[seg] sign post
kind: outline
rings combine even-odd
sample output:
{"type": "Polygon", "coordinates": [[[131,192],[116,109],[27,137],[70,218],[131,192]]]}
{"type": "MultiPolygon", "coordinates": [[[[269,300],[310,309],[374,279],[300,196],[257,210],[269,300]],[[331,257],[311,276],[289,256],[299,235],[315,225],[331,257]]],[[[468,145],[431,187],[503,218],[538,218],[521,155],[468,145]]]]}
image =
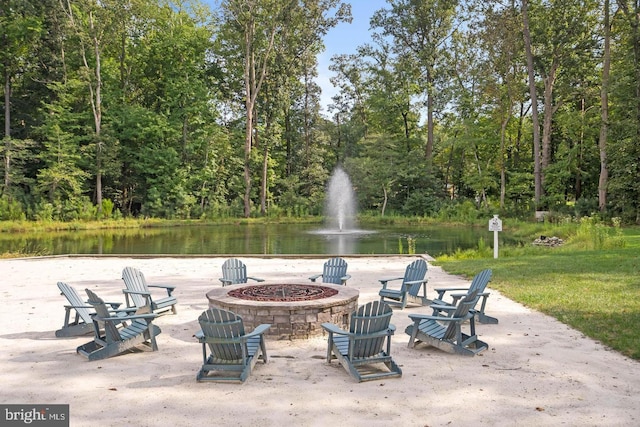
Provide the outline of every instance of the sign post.
{"type": "Polygon", "coordinates": [[[498,232],[502,232],[502,223],[501,219],[499,219],[498,215],[494,215],[492,219],[489,220],[489,231],[494,231],[494,259],[498,259],[498,232]]]}

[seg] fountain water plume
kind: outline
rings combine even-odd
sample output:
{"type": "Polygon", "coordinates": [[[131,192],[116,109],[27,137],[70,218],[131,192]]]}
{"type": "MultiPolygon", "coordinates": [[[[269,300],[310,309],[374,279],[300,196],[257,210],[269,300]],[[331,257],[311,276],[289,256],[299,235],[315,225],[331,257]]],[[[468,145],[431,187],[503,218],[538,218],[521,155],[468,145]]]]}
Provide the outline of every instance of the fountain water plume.
{"type": "Polygon", "coordinates": [[[325,205],[325,211],[328,228],[341,232],[348,232],[354,229],[356,224],[356,204],[355,193],[350,179],[346,172],[339,166],[334,170],[327,187],[327,195],[325,205]]]}

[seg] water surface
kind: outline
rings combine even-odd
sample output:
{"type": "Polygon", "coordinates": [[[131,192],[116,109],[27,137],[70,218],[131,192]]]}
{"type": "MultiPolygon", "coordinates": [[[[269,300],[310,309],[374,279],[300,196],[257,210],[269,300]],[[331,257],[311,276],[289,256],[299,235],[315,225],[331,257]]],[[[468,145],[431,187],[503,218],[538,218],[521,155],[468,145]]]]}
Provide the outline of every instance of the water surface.
{"type": "MultiPolygon", "coordinates": [[[[453,252],[457,249],[476,248],[480,239],[492,245],[493,234],[484,228],[460,227],[416,227],[400,226],[378,227],[351,233],[325,232],[318,225],[306,224],[242,224],[238,225],[206,225],[116,230],[71,231],[28,233],[0,233],[0,253],[11,252],[37,253],[42,255],[89,254],[180,254],[203,255],[252,254],[262,255],[315,254],[427,254],[434,256],[453,252]]],[[[509,239],[501,232],[501,240],[509,239]]]]}

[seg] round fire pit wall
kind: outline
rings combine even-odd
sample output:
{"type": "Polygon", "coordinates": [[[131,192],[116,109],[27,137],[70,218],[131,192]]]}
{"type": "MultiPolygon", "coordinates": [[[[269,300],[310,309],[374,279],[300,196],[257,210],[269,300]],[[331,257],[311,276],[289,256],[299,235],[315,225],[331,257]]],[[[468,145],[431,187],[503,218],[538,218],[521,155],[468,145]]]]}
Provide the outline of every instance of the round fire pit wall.
{"type": "Polygon", "coordinates": [[[206,294],[210,306],[234,312],[242,317],[247,332],[252,331],[257,325],[265,323],[271,324],[266,337],[280,339],[304,339],[323,335],[322,323],[327,322],[333,323],[343,328],[348,328],[351,313],[357,309],[359,290],[344,286],[328,284],[311,284],[288,283],[286,284],[264,284],[256,285],[242,284],[216,288],[206,294]]]}

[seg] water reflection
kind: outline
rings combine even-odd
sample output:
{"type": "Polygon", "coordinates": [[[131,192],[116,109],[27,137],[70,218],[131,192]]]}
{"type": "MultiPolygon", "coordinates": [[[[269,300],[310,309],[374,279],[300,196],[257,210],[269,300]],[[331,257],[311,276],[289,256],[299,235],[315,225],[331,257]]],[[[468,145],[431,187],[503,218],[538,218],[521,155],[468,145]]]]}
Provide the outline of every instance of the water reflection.
{"type": "MultiPolygon", "coordinates": [[[[208,255],[241,254],[275,255],[282,254],[412,254],[426,253],[435,256],[477,246],[480,239],[490,242],[493,235],[484,228],[458,227],[383,227],[367,230],[360,230],[356,233],[319,233],[316,224],[270,224],[244,225],[217,225],[115,230],[24,233],[0,233],[0,253],[12,252],[35,253],[52,255],[69,254],[204,254],[208,255]]],[[[508,233],[504,232],[500,235],[501,243],[510,243],[508,233]]]]}

